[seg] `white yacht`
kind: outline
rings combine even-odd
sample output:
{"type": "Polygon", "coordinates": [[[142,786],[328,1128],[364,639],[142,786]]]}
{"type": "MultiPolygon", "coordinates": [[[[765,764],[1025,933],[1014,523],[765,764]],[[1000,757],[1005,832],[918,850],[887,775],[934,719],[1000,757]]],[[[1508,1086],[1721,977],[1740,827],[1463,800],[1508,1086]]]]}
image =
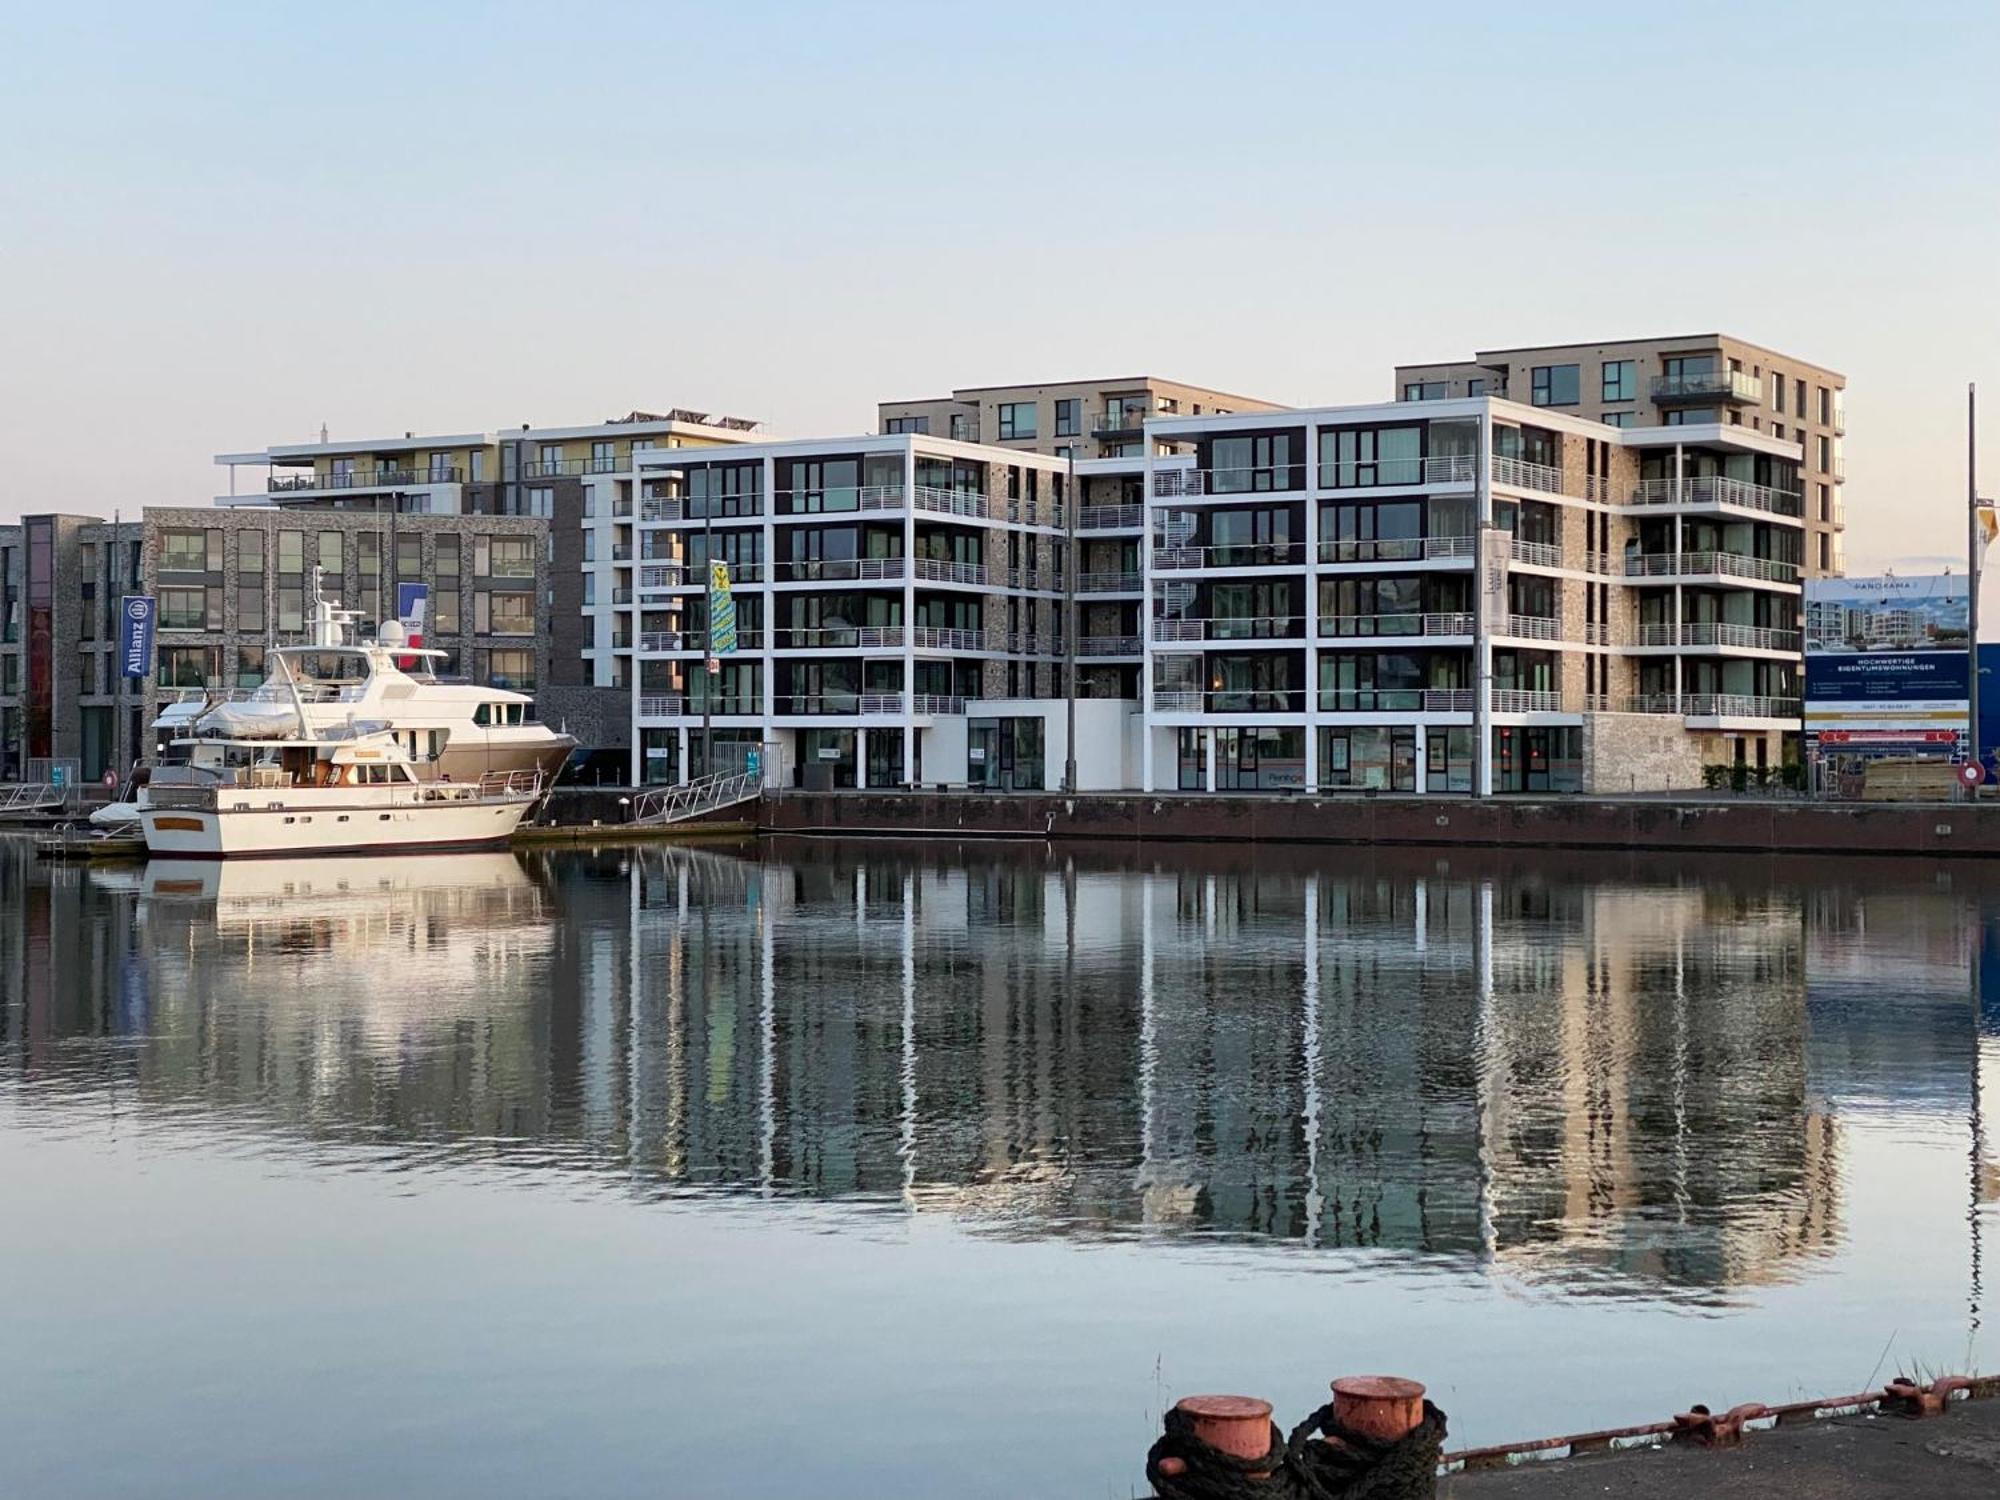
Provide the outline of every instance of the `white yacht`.
{"type": "Polygon", "coordinates": [[[316,575],[308,644],[274,647],[268,654],[270,677],[248,694],[212,695],[164,707],[154,730],[169,762],[182,758],[188,746],[208,738],[250,741],[308,737],[358,721],[380,724],[401,743],[419,780],[473,783],[487,776],[533,771],[550,787],[577,741],[536,721],[533,699],[524,693],[437,678],[433,666],[448,653],[409,644],[398,621],[383,622],[372,641],[349,640],[357,615],[320,596],[316,575]]]}
{"type": "Polygon", "coordinates": [[[358,720],[336,728],[282,738],[229,739],[211,734],[191,743],[186,761],[156,768],[138,811],[149,854],[200,858],[477,848],[505,843],[541,796],[541,774],[535,770],[493,773],[464,784],[444,779],[422,780],[399,735],[387,726],[358,720]]]}

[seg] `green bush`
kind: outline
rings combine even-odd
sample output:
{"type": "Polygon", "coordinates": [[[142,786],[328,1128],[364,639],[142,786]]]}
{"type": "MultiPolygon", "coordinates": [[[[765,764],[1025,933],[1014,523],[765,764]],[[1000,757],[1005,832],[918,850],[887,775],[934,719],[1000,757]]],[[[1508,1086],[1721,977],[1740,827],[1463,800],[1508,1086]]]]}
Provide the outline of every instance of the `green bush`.
{"type": "Polygon", "coordinates": [[[1702,784],[1705,789],[1718,790],[1727,785],[1732,768],[1722,765],[1706,765],[1702,771],[1702,784]]]}

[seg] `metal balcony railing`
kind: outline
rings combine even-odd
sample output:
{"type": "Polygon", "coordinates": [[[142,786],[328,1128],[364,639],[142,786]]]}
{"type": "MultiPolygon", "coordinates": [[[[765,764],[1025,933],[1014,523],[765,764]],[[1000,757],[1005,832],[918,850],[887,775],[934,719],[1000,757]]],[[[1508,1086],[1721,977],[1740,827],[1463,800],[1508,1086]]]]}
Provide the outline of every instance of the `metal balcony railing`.
{"type": "Polygon", "coordinates": [[[1492,693],[1492,710],[1497,713],[1563,712],[1562,694],[1558,691],[1506,688],[1493,688],[1492,693]]]}
{"type": "Polygon", "coordinates": [[[764,515],[763,496],[756,491],[711,496],[649,495],[641,500],[640,519],[644,522],[667,523],[693,521],[753,519],[764,515]]]}
{"type": "Polygon", "coordinates": [[[1318,486],[1322,489],[1377,488],[1394,486],[1471,484],[1476,476],[1476,458],[1471,454],[1434,456],[1427,458],[1397,458],[1366,461],[1322,462],[1318,467],[1318,486]]]}
{"type": "Polygon", "coordinates": [[[1322,689],[1319,694],[1320,711],[1330,713],[1414,712],[1442,713],[1471,713],[1474,708],[1474,691],[1469,689],[1429,688],[1357,688],[1322,689]]]}
{"type": "Polygon", "coordinates": [[[974,629],[917,625],[911,629],[911,644],[918,649],[957,651],[983,651],[992,649],[983,630],[974,629]]]}
{"type": "Polygon", "coordinates": [[[1299,491],[1305,489],[1305,467],[1302,463],[1218,469],[1161,469],[1154,473],[1154,494],[1159,497],[1253,498],[1264,495],[1299,491]]]}
{"type": "Polygon", "coordinates": [[[1143,587],[1143,577],[1138,571],[1100,571],[1078,573],[1076,581],[1077,593],[1102,593],[1139,592],[1143,587]]]}
{"type": "Polygon", "coordinates": [[[1438,536],[1420,538],[1326,539],[1319,542],[1319,561],[1325,564],[1472,558],[1476,549],[1476,540],[1470,536],[1453,537],[1438,536]]]}
{"type": "Polygon", "coordinates": [[[1369,615],[1321,615],[1318,623],[1321,638],[1365,637],[1471,636],[1475,627],[1471,612],[1413,612],[1369,615]]]}
{"type": "Polygon", "coordinates": [[[1516,488],[1556,494],[1565,494],[1563,471],[1558,467],[1495,454],[1492,460],[1492,478],[1494,483],[1516,488]]]}
{"type": "Polygon", "coordinates": [[[1802,637],[1798,631],[1729,622],[1642,623],[1638,627],[1638,645],[1656,647],[1736,647],[1797,653],[1801,648],[1802,637]]]}
{"type": "Polygon", "coordinates": [[[1765,582],[1796,584],[1801,573],[1797,564],[1748,555],[1716,551],[1698,551],[1678,553],[1650,553],[1627,557],[1625,571],[1627,577],[1727,576],[1765,582]]]}
{"type": "Polygon", "coordinates": [[[1241,568],[1298,566],[1305,561],[1306,545],[1301,542],[1274,542],[1170,547],[1157,545],[1152,552],[1153,566],[1160,570],[1234,569],[1241,568]]]}
{"type": "Polygon", "coordinates": [[[1676,714],[1697,718],[1730,718],[1796,720],[1800,717],[1800,701],[1795,698],[1754,695],[1722,694],[1681,694],[1662,693],[1636,696],[1627,700],[1626,712],[1676,714]]]}
{"type": "Polygon", "coordinates": [[[584,458],[530,461],[521,465],[521,476],[524,480],[617,473],[630,469],[630,460],[601,455],[584,458]]]}
{"type": "Polygon", "coordinates": [[[1153,621],[1153,638],[1156,642],[1269,640],[1278,641],[1295,641],[1303,638],[1303,617],[1294,615],[1215,618],[1179,617],[1156,617],[1153,621]]]}
{"type": "Polygon", "coordinates": [[[1721,476],[1699,476],[1679,479],[1663,478],[1641,481],[1630,493],[1627,503],[1636,506],[1680,504],[1690,506],[1727,506],[1787,517],[1800,517],[1803,511],[1803,499],[1800,493],[1721,476]]]}
{"type": "Polygon", "coordinates": [[[986,564],[961,562],[919,555],[915,560],[915,577],[931,581],[985,587],[991,583],[991,574],[986,564]]]}
{"type": "Polygon", "coordinates": [[[1554,617],[1511,614],[1500,617],[1495,623],[1495,634],[1512,638],[1554,641],[1563,640],[1561,619],[1554,617]]]}
{"type": "Polygon", "coordinates": [[[1143,652],[1143,643],[1140,637],[1135,635],[1084,635],[1079,638],[1077,646],[1078,657],[1100,657],[1138,655],[1143,652]]]}
{"type": "Polygon", "coordinates": [[[779,628],[775,634],[776,647],[781,650],[798,649],[901,649],[905,640],[905,628],[900,625],[865,625],[860,626],[804,627],[779,628]]]}
{"type": "Polygon", "coordinates": [[[1077,522],[1078,530],[1138,530],[1144,527],[1144,506],[1137,504],[1123,505],[1085,505],[1079,508],[1077,522]]]}
{"type": "Polygon", "coordinates": [[[1530,565],[1555,568],[1563,566],[1563,551],[1560,544],[1513,539],[1510,550],[1513,561],[1530,565]]]}
{"type": "Polygon", "coordinates": [[[305,492],[456,483],[463,482],[463,469],[448,466],[427,468],[405,467],[381,467],[341,472],[271,475],[267,485],[267,493],[305,492]]]}
{"type": "Polygon", "coordinates": [[[1200,712],[1230,714],[1268,713],[1299,713],[1305,710],[1307,694],[1302,690],[1221,689],[1204,692],[1196,690],[1155,688],[1153,698],[1155,710],[1162,712],[1200,712]]]}

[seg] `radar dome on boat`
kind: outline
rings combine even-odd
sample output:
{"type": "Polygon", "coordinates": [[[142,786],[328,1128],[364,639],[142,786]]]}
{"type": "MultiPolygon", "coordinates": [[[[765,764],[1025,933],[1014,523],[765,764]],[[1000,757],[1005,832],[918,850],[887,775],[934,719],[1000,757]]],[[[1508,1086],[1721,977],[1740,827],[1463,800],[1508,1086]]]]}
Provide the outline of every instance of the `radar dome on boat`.
{"type": "Polygon", "coordinates": [[[406,641],[405,628],[398,620],[382,621],[377,634],[378,645],[391,647],[403,645],[406,641]]]}

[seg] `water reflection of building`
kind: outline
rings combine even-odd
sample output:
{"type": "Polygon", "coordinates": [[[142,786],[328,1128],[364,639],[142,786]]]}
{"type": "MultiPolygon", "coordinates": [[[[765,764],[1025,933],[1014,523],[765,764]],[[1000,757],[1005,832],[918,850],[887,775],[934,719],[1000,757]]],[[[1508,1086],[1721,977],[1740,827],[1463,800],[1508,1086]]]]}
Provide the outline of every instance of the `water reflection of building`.
{"type": "Polygon", "coordinates": [[[1700,1289],[1779,1280],[1839,1235],[1838,1135],[1809,1078],[1804,922],[1793,889],[1769,873],[1689,881],[1573,858],[1551,865],[1337,851],[1261,860],[1176,849],[1170,869],[1041,848],[982,853],[816,844],[750,859],[678,849],[528,860],[368,886],[332,862],[286,887],[124,892],[0,864],[40,892],[0,915],[6,1056],[102,1077],[126,1069],[143,1099],[211,1104],[287,1138],[354,1140],[396,1157],[497,1158],[620,1176],[641,1194],[706,1191],[851,1200],[940,1213],[997,1233],[1190,1235],[1464,1258],[1539,1279],[1584,1270],[1648,1286],[1700,1289]],[[62,995],[38,978],[65,943],[97,952],[62,995]],[[62,1050],[64,1038],[130,1035],[130,1048],[62,1050]]]}

